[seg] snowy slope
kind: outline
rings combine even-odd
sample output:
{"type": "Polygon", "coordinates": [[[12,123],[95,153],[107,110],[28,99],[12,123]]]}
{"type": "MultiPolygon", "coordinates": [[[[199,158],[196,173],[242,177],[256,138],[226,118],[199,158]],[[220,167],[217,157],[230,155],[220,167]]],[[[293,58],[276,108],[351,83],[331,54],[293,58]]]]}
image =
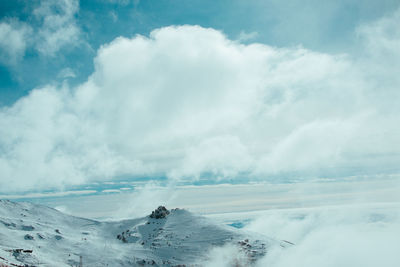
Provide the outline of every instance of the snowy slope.
{"type": "Polygon", "coordinates": [[[8,201],[0,201],[0,263],[31,266],[78,266],[81,255],[84,266],[139,266],[143,265],[172,266],[182,265],[191,266],[201,266],[201,262],[207,258],[207,253],[214,247],[221,246],[231,243],[237,245],[248,257],[250,264],[265,254],[270,246],[285,246],[282,242],[258,236],[227,226],[215,224],[210,220],[181,209],[174,209],[164,218],[156,219],[149,216],[143,218],[113,222],[103,222],[70,216],[48,207],[29,203],[16,203],[8,201]]]}

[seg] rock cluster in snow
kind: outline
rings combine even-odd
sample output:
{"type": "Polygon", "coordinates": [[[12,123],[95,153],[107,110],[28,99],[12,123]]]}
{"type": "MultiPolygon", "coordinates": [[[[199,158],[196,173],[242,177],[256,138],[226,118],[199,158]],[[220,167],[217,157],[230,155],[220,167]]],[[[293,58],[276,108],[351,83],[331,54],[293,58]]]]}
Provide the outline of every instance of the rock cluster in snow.
{"type": "Polygon", "coordinates": [[[151,213],[150,218],[160,219],[165,218],[169,213],[170,215],[170,211],[168,210],[163,206],[159,206],[155,211],[152,211],[152,215],[151,213]]]}

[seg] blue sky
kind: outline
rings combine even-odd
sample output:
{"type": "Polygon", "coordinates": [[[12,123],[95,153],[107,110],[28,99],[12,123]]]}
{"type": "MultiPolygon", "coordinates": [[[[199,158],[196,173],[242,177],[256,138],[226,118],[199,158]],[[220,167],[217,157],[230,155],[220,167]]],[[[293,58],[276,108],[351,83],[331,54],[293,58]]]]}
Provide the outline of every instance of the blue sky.
{"type": "Polygon", "coordinates": [[[399,173],[400,147],[400,130],[398,122],[399,79],[396,70],[400,63],[399,1],[238,1],[145,1],[113,0],[83,1],[71,0],[45,1],[1,1],[0,6],[0,179],[2,193],[9,193],[73,188],[97,182],[130,179],[163,179],[171,183],[243,183],[255,181],[284,182],[322,178],[392,175],[399,173]]]}

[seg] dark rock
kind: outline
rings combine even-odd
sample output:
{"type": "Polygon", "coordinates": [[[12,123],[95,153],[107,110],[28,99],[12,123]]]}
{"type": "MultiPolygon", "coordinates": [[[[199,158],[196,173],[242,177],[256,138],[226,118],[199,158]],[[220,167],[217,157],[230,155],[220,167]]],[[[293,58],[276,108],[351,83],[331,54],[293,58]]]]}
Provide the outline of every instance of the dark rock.
{"type": "Polygon", "coordinates": [[[23,231],[33,231],[35,228],[33,226],[29,225],[30,226],[23,225],[22,228],[23,231]]]}
{"type": "Polygon", "coordinates": [[[169,214],[171,213],[163,206],[159,206],[155,211],[154,210],[150,216],[150,218],[160,219],[164,218],[169,214]]]}
{"type": "Polygon", "coordinates": [[[138,260],[136,263],[139,265],[143,266],[147,263],[146,262],[143,258],[142,260],[138,260]]]}
{"type": "Polygon", "coordinates": [[[44,239],[44,237],[39,233],[37,233],[38,238],[40,239],[44,239]]]}
{"type": "Polygon", "coordinates": [[[3,225],[9,228],[11,227],[15,228],[16,226],[16,224],[14,223],[10,223],[0,220],[0,223],[5,224],[3,225]]]}
{"type": "Polygon", "coordinates": [[[34,237],[32,235],[26,234],[24,237],[25,240],[34,240],[34,237]]]}

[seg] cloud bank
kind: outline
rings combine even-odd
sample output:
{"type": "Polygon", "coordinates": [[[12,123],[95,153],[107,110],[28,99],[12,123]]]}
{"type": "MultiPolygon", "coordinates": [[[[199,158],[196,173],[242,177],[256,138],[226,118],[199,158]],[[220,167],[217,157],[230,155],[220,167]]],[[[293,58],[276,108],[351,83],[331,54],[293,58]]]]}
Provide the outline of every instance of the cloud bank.
{"type": "MultiPolygon", "coordinates": [[[[400,81],[393,65],[387,64],[385,60],[400,62],[399,29],[393,26],[399,23],[399,10],[395,13],[372,24],[360,26],[356,33],[360,39],[360,56],[322,54],[299,47],[277,48],[262,44],[244,44],[230,40],[222,33],[213,29],[196,26],[172,26],[155,30],[147,37],[139,35],[130,38],[120,37],[100,48],[95,59],[95,71],[86,82],[75,87],[51,85],[35,89],[12,105],[0,110],[0,187],[3,192],[57,187],[124,176],[141,176],[152,177],[166,174],[171,180],[190,179],[227,179],[244,176],[248,179],[268,179],[272,177],[299,176],[304,177],[397,172],[400,155],[400,129],[398,125],[400,81]]],[[[45,41],[45,45],[50,47],[58,42],[45,41]]]]}
{"type": "Polygon", "coordinates": [[[318,209],[282,211],[274,211],[267,215],[252,222],[246,229],[294,242],[295,246],[284,250],[280,249],[272,250],[256,266],[270,266],[274,267],[295,266],[353,266],[397,266],[400,258],[396,250],[398,243],[396,237],[400,232],[400,223],[398,209],[398,205],[376,206],[370,205],[368,206],[347,206],[318,209]]]}

